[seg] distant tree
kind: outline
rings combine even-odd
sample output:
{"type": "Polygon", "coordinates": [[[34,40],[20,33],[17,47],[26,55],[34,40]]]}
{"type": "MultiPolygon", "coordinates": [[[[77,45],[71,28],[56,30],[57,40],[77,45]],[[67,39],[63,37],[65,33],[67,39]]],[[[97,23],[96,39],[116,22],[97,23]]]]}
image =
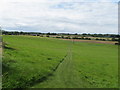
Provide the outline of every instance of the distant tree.
{"type": "Polygon", "coordinates": [[[95,40],[99,40],[97,37],[95,40]]]}
{"type": "Polygon", "coordinates": [[[68,37],[64,37],[64,39],[71,39],[70,36],[66,36],[68,37]]]}
{"type": "Polygon", "coordinates": [[[113,37],[112,40],[113,41],[118,41],[120,40],[113,37]]]}
{"type": "Polygon", "coordinates": [[[91,40],[91,38],[83,38],[86,40],[91,40]]]}
{"type": "Polygon", "coordinates": [[[45,35],[50,35],[52,33],[49,32],[45,35]]]}
{"type": "Polygon", "coordinates": [[[50,35],[57,35],[57,33],[50,33],[50,35]]]}
{"type": "Polygon", "coordinates": [[[74,35],[78,35],[76,32],[74,35]]]}
{"type": "Polygon", "coordinates": [[[48,35],[46,35],[46,37],[51,37],[48,35]]]}
{"type": "Polygon", "coordinates": [[[75,36],[71,39],[80,39],[76,36],[75,36]]]}
{"type": "Polygon", "coordinates": [[[24,31],[23,33],[22,31],[18,34],[23,35],[24,35],[24,31]]]}
{"type": "Polygon", "coordinates": [[[84,33],[81,35],[85,35],[84,36],[88,34],[84,33]]]}
{"type": "Polygon", "coordinates": [[[60,37],[64,39],[64,36],[62,36],[60,37]]]}
{"type": "Polygon", "coordinates": [[[56,38],[60,38],[62,37],[56,36],[56,38]]]}

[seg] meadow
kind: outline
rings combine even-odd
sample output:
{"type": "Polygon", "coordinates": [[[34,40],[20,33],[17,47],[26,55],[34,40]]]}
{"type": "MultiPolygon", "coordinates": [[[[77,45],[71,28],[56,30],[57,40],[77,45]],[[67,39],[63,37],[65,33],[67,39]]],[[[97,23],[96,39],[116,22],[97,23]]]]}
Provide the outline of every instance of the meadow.
{"type": "Polygon", "coordinates": [[[60,40],[60,39],[35,36],[26,36],[4,35],[3,38],[4,47],[3,56],[3,88],[117,88],[118,86],[118,46],[116,45],[98,43],[80,42],[75,42],[64,40],[60,40]]]}

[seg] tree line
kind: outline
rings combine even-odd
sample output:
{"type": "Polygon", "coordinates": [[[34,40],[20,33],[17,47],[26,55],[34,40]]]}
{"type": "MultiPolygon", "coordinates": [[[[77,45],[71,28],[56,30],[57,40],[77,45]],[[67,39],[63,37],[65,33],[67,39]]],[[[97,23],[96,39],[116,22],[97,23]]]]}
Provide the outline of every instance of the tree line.
{"type": "Polygon", "coordinates": [[[8,31],[2,30],[2,34],[5,35],[26,35],[39,36],[43,37],[44,36],[48,37],[53,36],[55,36],[55,38],[70,39],[71,39],[71,35],[72,37],[72,39],[79,39],[86,40],[90,40],[92,39],[88,37],[96,37],[95,40],[107,41],[105,40],[107,39],[100,39],[103,38],[112,38],[111,41],[119,41],[120,39],[119,40],[120,36],[119,34],[91,34],[87,33],[89,34],[85,33],[81,34],[75,33],[76,34],[64,33],[53,33],[47,32],[49,33],[34,32],[27,32],[19,31],[21,32],[15,31],[8,31]]]}
{"type": "Polygon", "coordinates": [[[72,35],[80,36],[87,37],[91,36],[92,37],[109,37],[113,38],[111,37],[118,38],[120,37],[120,35],[118,34],[89,34],[85,33],[81,34],[74,33],[76,34],[64,33],[52,33],[48,32],[48,33],[34,32],[25,32],[19,31],[21,32],[15,31],[8,31],[2,30],[2,34],[5,35],[35,35],[33,34],[38,35],[69,35],[67,36],[72,35]]]}

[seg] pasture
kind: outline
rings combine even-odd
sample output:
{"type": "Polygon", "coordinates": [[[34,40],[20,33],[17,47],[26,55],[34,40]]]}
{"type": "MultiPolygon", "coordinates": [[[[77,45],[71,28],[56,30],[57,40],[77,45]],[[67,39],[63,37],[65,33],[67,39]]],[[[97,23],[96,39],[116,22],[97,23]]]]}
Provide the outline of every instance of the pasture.
{"type": "Polygon", "coordinates": [[[6,35],[4,36],[3,37],[4,46],[3,59],[3,88],[117,88],[118,86],[118,46],[116,45],[99,43],[81,42],[75,42],[64,40],[35,36],[24,36],[6,35]]]}

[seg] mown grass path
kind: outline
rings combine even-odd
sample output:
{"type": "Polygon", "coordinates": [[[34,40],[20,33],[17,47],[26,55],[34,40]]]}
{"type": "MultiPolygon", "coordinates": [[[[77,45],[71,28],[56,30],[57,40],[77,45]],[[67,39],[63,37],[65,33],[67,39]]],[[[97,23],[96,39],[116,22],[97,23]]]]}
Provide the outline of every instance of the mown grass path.
{"type": "Polygon", "coordinates": [[[76,63],[74,61],[74,57],[73,52],[74,52],[73,50],[74,44],[73,40],[71,43],[71,40],[68,46],[68,50],[67,55],[64,59],[62,63],[60,63],[57,69],[53,74],[53,76],[51,76],[46,80],[37,84],[31,87],[34,88],[78,88],[85,87],[89,86],[88,82],[85,81],[81,79],[80,75],[78,74],[75,68],[76,67],[76,63]]]}
{"type": "Polygon", "coordinates": [[[79,87],[81,86],[76,84],[80,84],[79,83],[75,81],[76,77],[75,73],[73,69],[74,69],[74,62],[72,58],[72,52],[73,42],[70,42],[69,46],[68,47],[68,52],[66,57],[65,57],[63,62],[62,62],[54,73],[52,77],[49,77],[49,79],[45,81],[34,86],[32,87],[35,88],[68,88],[66,87],[70,88],[79,86],[79,87]]]}

